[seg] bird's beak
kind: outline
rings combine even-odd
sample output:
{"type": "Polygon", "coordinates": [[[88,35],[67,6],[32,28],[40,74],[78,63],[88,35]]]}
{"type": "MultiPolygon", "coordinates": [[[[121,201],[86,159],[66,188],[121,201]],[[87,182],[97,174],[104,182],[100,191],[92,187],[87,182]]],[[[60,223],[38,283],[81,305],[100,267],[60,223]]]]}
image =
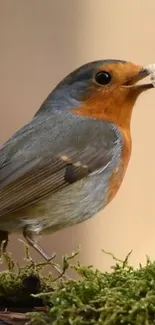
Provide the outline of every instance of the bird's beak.
{"type": "Polygon", "coordinates": [[[144,91],[148,89],[154,88],[154,85],[155,81],[153,75],[155,72],[155,65],[152,65],[152,70],[149,65],[148,68],[142,68],[136,76],[135,74],[132,78],[131,76],[124,85],[126,87],[134,88],[136,91],[136,89],[140,91],[144,91]],[[145,78],[150,75],[151,75],[151,78],[152,82],[147,83],[143,83],[137,84],[137,83],[145,78]]]}

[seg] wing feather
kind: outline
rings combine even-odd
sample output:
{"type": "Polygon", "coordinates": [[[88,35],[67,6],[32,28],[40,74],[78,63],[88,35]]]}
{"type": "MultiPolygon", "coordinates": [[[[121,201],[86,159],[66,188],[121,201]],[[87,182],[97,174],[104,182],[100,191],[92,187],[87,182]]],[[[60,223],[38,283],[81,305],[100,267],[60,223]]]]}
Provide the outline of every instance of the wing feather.
{"type": "Polygon", "coordinates": [[[30,160],[22,162],[22,157],[18,157],[8,164],[2,166],[1,170],[0,185],[0,217],[17,211],[35,203],[45,197],[60,190],[65,186],[69,186],[73,183],[76,182],[94,172],[107,165],[111,158],[111,152],[100,149],[100,150],[95,147],[89,146],[81,151],[70,148],[60,154],[55,156],[48,154],[38,158],[34,158],[30,160]]]}

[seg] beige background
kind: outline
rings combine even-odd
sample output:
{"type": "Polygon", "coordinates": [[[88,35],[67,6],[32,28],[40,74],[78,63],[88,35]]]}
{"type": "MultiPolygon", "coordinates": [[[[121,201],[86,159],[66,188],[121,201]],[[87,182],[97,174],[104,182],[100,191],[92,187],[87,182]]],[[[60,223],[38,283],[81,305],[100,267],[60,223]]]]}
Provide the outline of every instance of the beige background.
{"type": "MultiPolygon", "coordinates": [[[[155,30],[154,20],[155,0],[132,0],[128,1],[118,0],[0,0],[0,133],[0,142],[4,141],[16,130],[29,120],[58,81],[76,67],[90,60],[109,58],[116,58],[125,59],[142,64],[154,63],[155,59],[155,44],[154,40],[155,30]]],[[[66,252],[71,253],[79,244],[82,246],[81,261],[102,268],[107,269],[113,261],[101,252],[101,247],[111,252],[123,259],[132,248],[131,262],[136,265],[140,262],[144,263],[146,254],[155,258],[155,161],[154,129],[155,113],[155,91],[151,90],[140,97],[134,111],[132,123],[133,147],[132,158],[123,184],[117,196],[107,208],[95,218],[82,224],[41,239],[41,242],[48,252],[56,251],[59,257],[66,252]]],[[[11,236],[9,247],[16,258],[23,258],[23,248],[16,236],[11,236]]],[[[32,254],[39,260],[38,254],[32,254]]]]}

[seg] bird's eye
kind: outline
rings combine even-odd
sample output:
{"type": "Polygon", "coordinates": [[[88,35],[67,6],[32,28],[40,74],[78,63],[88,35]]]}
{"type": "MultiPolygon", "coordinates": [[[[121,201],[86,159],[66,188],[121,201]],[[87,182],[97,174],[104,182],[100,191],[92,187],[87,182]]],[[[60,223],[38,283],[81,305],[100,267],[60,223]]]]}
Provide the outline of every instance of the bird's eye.
{"type": "Polygon", "coordinates": [[[106,85],[110,83],[111,79],[112,79],[110,74],[108,73],[110,72],[105,71],[102,71],[98,72],[95,76],[95,80],[98,84],[102,85],[106,85]]]}

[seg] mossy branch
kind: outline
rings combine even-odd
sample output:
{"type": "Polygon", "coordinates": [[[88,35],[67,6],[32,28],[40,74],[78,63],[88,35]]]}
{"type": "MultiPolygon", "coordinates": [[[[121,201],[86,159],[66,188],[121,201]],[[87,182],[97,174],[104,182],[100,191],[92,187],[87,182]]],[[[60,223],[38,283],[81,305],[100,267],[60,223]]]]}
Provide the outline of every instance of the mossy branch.
{"type": "MultiPolygon", "coordinates": [[[[25,303],[27,307],[31,301],[33,308],[29,308],[30,312],[21,317],[22,321],[28,324],[37,325],[53,324],[54,325],[82,325],[93,324],[116,325],[120,324],[131,325],[150,325],[155,324],[155,262],[153,262],[147,257],[145,266],[139,265],[139,268],[135,269],[129,264],[129,259],[131,251],[124,260],[117,259],[114,255],[103,250],[104,254],[109,254],[116,263],[111,272],[102,272],[93,268],[92,266],[83,266],[78,262],[74,265],[70,266],[70,262],[78,255],[78,251],[69,256],[63,257],[62,266],[64,274],[71,266],[80,276],[80,280],[59,278],[55,281],[51,272],[46,276],[42,276],[42,271],[48,263],[36,263],[30,258],[28,247],[25,247],[26,259],[27,262],[25,267],[20,267],[12,259],[10,255],[6,254],[3,257],[8,265],[8,270],[0,273],[0,298],[9,297],[11,303],[15,302],[18,304],[25,303]]],[[[15,325],[15,321],[19,316],[15,314],[11,315],[6,313],[0,314],[0,319],[4,319],[4,316],[12,319],[11,324],[15,325]]]]}

